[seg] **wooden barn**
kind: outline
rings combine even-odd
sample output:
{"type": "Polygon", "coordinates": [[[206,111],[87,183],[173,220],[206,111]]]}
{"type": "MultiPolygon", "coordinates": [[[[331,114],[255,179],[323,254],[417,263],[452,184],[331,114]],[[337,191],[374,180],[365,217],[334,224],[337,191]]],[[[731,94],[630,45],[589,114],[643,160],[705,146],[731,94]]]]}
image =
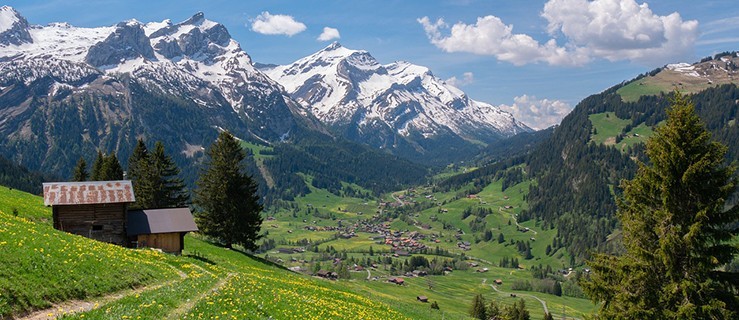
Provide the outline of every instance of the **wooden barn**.
{"type": "Polygon", "coordinates": [[[184,237],[187,232],[198,231],[196,224],[194,222],[192,214],[188,208],[167,208],[163,209],[155,209],[133,210],[128,213],[127,228],[130,243],[136,247],[145,247],[158,248],[165,252],[170,253],[180,254],[184,248],[184,237]]]}
{"type": "Polygon", "coordinates": [[[125,246],[127,244],[126,219],[128,204],[135,202],[131,181],[92,181],[90,182],[65,182],[43,183],[44,197],[44,205],[52,207],[54,228],[63,231],[106,242],[125,246]]]}
{"type": "Polygon", "coordinates": [[[166,252],[180,254],[184,247],[184,236],[187,232],[198,231],[189,208],[148,209],[128,211],[128,205],[135,202],[131,181],[123,180],[119,181],[58,182],[43,184],[45,206],[52,206],[54,228],[63,231],[110,243],[128,247],[145,247],[158,248],[166,252]]]}

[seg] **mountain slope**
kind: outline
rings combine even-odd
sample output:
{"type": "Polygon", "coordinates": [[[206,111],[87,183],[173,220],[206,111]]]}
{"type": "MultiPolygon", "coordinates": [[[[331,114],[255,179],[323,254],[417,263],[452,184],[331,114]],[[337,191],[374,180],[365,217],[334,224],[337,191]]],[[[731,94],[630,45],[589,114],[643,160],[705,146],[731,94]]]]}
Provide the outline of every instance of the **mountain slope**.
{"type": "Polygon", "coordinates": [[[250,58],[231,37],[223,25],[207,20],[201,12],[183,22],[174,24],[169,21],[144,24],[133,20],[106,27],[80,28],[63,23],[54,23],[47,26],[31,26],[15,9],[5,6],[0,9],[0,94],[0,132],[5,138],[0,140],[1,154],[32,169],[53,171],[66,177],[79,157],[92,157],[98,148],[104,152],[117,152],[124,163],[136,139],[162,140],[180,165],[191,166],[221,130],[228,130],[243,138],[268,142],[290,141],[294,137],[305,133],[328,135],[322,125],[301,106],[290,99],[277,84],[252,66],[250,58]]]}
{"type": "Polygon", "coordinates": [[[523,132],[532,131],[509,114],[489,104],[471,99],[465,93],[434,76],[429,69],[406,62],[396,62],[382,66],[366,51],[348,49],[336,42],[318,52],[285,66],[264,66],[264,72],[281,84],[292,97],[335,131],[347,138],[418,160],[433,161],[432,157],[454,158],[448,148],[453,145],[462,150],[472,150],[471,144],[485,144],[523,132]]]}

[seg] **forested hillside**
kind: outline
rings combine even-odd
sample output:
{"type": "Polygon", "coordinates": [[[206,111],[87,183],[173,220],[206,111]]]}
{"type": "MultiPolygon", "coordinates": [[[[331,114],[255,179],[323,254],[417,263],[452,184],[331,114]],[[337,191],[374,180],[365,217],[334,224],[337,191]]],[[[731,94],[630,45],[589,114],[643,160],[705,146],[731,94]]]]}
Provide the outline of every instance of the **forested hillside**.
{"type": "MultiPolygon", "coordinates": [[[[620,86],[616,86],[602,93],[583,100],[555,131],[551,138],[540,148],[529,156],[527,161],[530,176],[535,178],[538,183],[532,186],[528,196],[529,210],[521,214],[522,219],[538,219],[559,229],[560,239],[574,256],[582,259],[588,251],[606,249],[607,237],[616,228],[614,195],[620,192],[618,187],[620,180],[632,178],[637,166],[632,158],[643,158],[643,144],[636,144],[623,152],[611,145],[590,142],[594,129],[588,115],[613,111],[618,118],[630,120],[614,140],[618,141],[625,136],[634,128],[642,124],[652,127],[665,119],[665,111],[670,101],[670,95],[650,96],[641,97],[637,102],[623,102],[616,92],[620,86]]],[[[736,160],[739,153],[739,128],[736,124],[738,90],[736,85],[725,85],[706,90],[690,97],[696,106],[697,111],[716,140],[728,146],[727,161],[736,160]]]]}
{"type": "MultiPolygon", "coordinates": [[[[665,111],[670,102],[671,95],[643,96],[634,102],[624,102],[617,92],[625,83],[584,99],[554,130],[553,134],[545,140],[528,155],[520,155],[490,164],[473,171],[449,178],[438,185],[443,190],[453,189],[471,182],[480,189],[498,177],[503,177],[514,182],[524,178],[533,180],[526,199],[530,207],[519,215],[520,220],[539,220],[544,228],[558,228],[558,235],[553,244],[553,248],[566,247],[574,260],[580,260],[595,250],[619,250],[608,237],[617,229],[615,197],[620,193],[619,181],[633,177],[637,167],[635,160],[645,161],[643,135],[651,133],[652,128],[665,119],[665,111]],[[619,127],[611,126],[608,122],[599,129],[614,132],[611,138],[607,132],[599,132],[592,119],[592,115],[600,115],[604,118],[612,117],[624,125],[619,127]],[[524,177],[513,173],[509,168],[526,163],[524,177]]],[[[688,97],[695,103],[698,113],[715,139],[729,147],[726,158],[727,163],[739,158],[739,126],[736,120],[739,107],[739,90],[736,85],[730,84],[708,89],[688,97]]]]}

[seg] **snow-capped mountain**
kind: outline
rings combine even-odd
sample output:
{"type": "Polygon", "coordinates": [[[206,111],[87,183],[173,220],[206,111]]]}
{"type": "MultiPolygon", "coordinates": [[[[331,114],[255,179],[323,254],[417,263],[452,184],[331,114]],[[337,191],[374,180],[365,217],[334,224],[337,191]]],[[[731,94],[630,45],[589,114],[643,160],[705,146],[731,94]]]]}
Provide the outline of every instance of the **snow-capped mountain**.
{"type": "Polygon", "coordinates": [[[283,86],[292,97],[315,115],[321,121],[350,138],[385,148],[396,148],[399,139],[404,140],[417,148],[427,149],[423,140],[448,139],[480,142],[490,142],[532,129],[514,119],[512,115],[490,104],[470,99],[464,92],[434,76],[428,68],[405,62],[396,62],[384,65],[380,64],[366,51],[348,49],[336,42],[316,53],[288,65],[264,67],[263,71],[283,86]]]}
{"type": "Polygon", "coordinates": [[[278,141],[287,139],[303,130],[325,130],[301,105],[293,101],[279,85],[254,67],[250,57],[230,35],[223,25],[206,19],[201,12],[182,22],[174,24],[170,21],[143,23],[133,20],[99,28],[82,28],[63,23],[53,23],[46,26],[31,25],[13,8],[4,5],[0,10],[0,129],[2,154],[20,160],[33,169],[55,170],[98,148],[107,151],[117,150],[124,154],[138,137],[169,140],[171,147],[188,156],[195,154],[221,130],[227,129],[243,137],[249,136],[267,141],[278,141]],[[62,143],[71,145],[71,152],[58,148],[62,143]]]}

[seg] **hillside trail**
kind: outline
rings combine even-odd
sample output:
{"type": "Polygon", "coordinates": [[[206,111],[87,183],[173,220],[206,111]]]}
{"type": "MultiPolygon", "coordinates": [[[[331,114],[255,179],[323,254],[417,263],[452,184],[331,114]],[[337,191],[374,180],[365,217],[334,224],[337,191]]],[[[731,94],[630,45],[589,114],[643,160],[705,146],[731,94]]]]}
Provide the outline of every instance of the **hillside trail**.
{"type": "Polygon", "coordinates": [[[140,294],[144,292],[157,289],[166,286],[174,284],[178,280],[171,280],[160,284],[159,284],[120,291],[112,294],[96,298],[88,301],[80,300],[71,300],[52,305],[52,307],[45,309],[36,311],[16,319],[29,320],[41,320],[54,319],[72,313],[80,313],[89,311],[98,307],[115,301],[127,296],[135,294],[140,294]]]}
{"type": "MultiPolygon", "coordinates": [[[[515,225],[522,229],[528,228],[519,224],[514,214],[513,213],[509,213],[505,211],[504,212],[502,207],[499,207],[499,212],[506,213],[510,214],[511,218],[512,218],[515,225]]],[[[535,235],[537,235],[537,231],[536,231],[532,229],[528,229],[535,235]]]]}
{"type": "Polygon", "coordinates": [[[36,311],[24,316],[17,318],[23,320],[40,320],[55,319],[64,315],[72,313],[80,313],[89,311],[98,307],[115,301],[130,295],[139,294],[149,291],[158,289],[162,287],[171,285],[188,277],[187,274],[171,265],[170,266],[177,274],[182,279],[176,280],[172,280],[153,285],[145,286],[134,289],[128,289],[120,291],[107,295],[95,298],[87,301],[83,300],[70,300],[55,304],[48,308],[36,311]]]}
{"type": "MultiPolygon", "coordinates": [[[[526,296],[535,299],[541,303],[544,310],[544,313],[549,313],[549,311],[545,301],[533,295],[520,293],[514,293],[518,296],[526,296]]],[[[496,292],[504,294],[508,294],[510,295],[512,293],[505,292],[500,290],[494,285],[490,284],[490,288],[491,286],[496,292]]],[[[484,280],[483,283],[484,285],[484,280]]]]}
{"type": "Polygon", "coordinates": [[[193,299],[188,299],[187,302],[181,305],[170,313],[167,319],[179,319],[194,307],[195,305],[209,294],[215,292],[219,291],[236,273],[231,272],[225,277],[221,279],[208,290],[203,292],[193,299]]]}

